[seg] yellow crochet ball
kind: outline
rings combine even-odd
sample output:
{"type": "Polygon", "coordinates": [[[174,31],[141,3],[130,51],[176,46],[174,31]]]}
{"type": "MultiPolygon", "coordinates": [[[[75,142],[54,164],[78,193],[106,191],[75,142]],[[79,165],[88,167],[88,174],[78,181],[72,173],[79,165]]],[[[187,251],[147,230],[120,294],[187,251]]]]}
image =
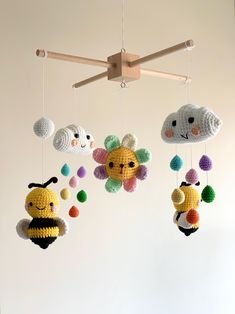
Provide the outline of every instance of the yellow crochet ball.
{"type": "Polygon", "coordinates": [[[71,193],[69,189],[67,188],[65,188],[61,190],[60,194],[62,199],[65,200],[69,199],[71,197],[71,193]]]}
{"type": "Polygon", "coordinates": [[[176,188],[173,192],[171,196],[171,198],[173,202],[173,203],[177,204],[181,204],[183,203],[185,199],[185,195],[181,189],[176,188]]]}
{"type": "Polygon", "coordinates": [[[174,203],[174,206],[178,212],[183,212],[187,211],[191,209],[195,209],[196,210],[199,206],[201,198],[201,197],[198,191],[194,188],[190,186],[183,186],[179,189],[184,193],[185,197],[184,201],[181,203],[180,204],[174,203]]]}

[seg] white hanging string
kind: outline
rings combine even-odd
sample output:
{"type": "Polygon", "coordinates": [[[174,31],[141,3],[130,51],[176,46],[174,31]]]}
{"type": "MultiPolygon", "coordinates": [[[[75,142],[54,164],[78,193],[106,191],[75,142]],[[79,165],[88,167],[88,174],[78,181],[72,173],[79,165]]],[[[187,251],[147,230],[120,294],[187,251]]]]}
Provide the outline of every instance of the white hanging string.
{"type": "Polygon", "coordinates": [[[191,168],[193,168],[193,156],[192,147],[192,143],[190,146],[190,160],[191,168]]]}
{"type": "Polygon", "coordinates": [[[121,26],[121,44],[122,48],[121,51],[125,52],[124,37],[124,26],[125,10],[125,0],[122,0],[122,11],[121,26]]]}
{"type": "Polygon", "coordinates": [[[185,83],[186,87],[186,102],[188,105],[191,101],[191,81],[190,76],[191,78],[192,61],[192,50],[188,49],[186,49],[187,57],[187,79],[185,83]]]}
{"type": "MultiPolygon", "coordinates": [[[[179,177],[179,171],[180,170],[176,171],[176,188],[178,188],[178,187],[179,183],[178,185],[179,177]]],[[[176,143],[175,148],[175,155],[178,155],[178,147],[176,143]]]]}
{"type": "MultiPolygon", "coordinates": [[[[46,60],[42,59],[42,117],[44,117],[45,113],[45,61],[46,60]]],[[[41,144],[41,176],[42,184],[44,183],[45,167],[45,152],[44,141],[45,141],[42,137],[41,144]]]]}

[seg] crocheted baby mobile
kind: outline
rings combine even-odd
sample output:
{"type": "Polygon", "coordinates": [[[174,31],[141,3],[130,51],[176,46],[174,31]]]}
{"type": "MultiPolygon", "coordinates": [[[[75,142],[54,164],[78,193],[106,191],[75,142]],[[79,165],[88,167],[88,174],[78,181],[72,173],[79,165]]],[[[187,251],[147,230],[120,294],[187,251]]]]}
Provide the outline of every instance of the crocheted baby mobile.
{"type": "Polygon", "coordinates": [[[68,226],[65,220],[56,216],[60,206],[60,202],[57,194],[53,191],[46,187],[51,183],[55,183],[59,180],[55,177],[53,177],[43,184],[32,183],[28,185],[29,188],[36,187],[27,196],[25,202],[25,208],[29,215],[34,218],[30,221],[29,219],[23,219],[19,221],[16,227],[17,232],[20,237],[24,239],[30,239],[34,243],[39,246],[43,249],[45,249],[52,243],[56,240],[58,236],[64,236],[68,231],[68,226]]]}
{"type": "Polygon", "coordinates": [[[132,192],[136,190],[137,184],[137,179],[141,180],[145,180],[148,175],[148,168],[142,164],[148,162],[151,158],[151,152],[146,149],[140,149],[136,150],[137,144],[137,139],[134,135],[130,134],[126,134],[123,138],[121,143],[117,136],[111,135],[105,138],[104,144],[106,149],[100,148],[95,149],[93,153],[93,157],[95,161],[101,165],[95,168],[94,173],[95,177],[102,180],[107,179],[105,187],[108,192],[114,193],[119,191],[123,184],[124,189],[128,192],[132,192]]]}
{"type": "Polygon", "coordinates": [[[173,192],[171,196],[172,201],[176,211],[173,218],[174,223],[179,227],[177,228],[187,236],[197,231],[199,227],[199,214],[197,210],[200,204],[201,200],[201,196],[199,192],[193,187],[185,182],[182,182],[179,188],[176,188],[173,192]]]}
{"type": "Polygon", "coordinates": [[[61,152],[73,153],[77,154],[86,155],[91,154],[95,146],[94,138],[91,134],[86,132],[84,128],[80,126],[72,124],[64,128],[59,129],[56,133],[53,140],[53,144],[55,149],[61,152]]]}
{"type": "MultiPolygon", "coordinates": [[[[188,104],[183,106],[176,112],[169,114],[165,120],[161,132],[161,137],[166,143],[175,144],[185,144],[189,143],[204,142],[217,135],[221,127],[222,122],[211,109],[204,107],[200,107],[196,105],[188,104]]],[[[174,221],[178,226],[179,230],[183,232],[187,236],[199,229],[199,215],[197,211],[201,199],[208,203],[213,202],[215,198],[215,193],[213,188],[208,183],[208,173],[212,168],[212,161],[210,157],[205,154],[199,159],[199,168],[206,172],[207,184],[200,195],[192,185],[199,185],[199,176],[197,170],[192,167],[186,173],[185,178],[186,182],[183,182],[179,188],[177,187],[172,194],[172,200],[176,210],[174,221]]],[[[170,162],[170,168],[176,172],[177,181],[178,183],[178,174],[183,165],[183,160],[179,155],[175,155],[170,162]]],[[[191,157],[191,165],[192,163],[192,155],[191,157]]]]}

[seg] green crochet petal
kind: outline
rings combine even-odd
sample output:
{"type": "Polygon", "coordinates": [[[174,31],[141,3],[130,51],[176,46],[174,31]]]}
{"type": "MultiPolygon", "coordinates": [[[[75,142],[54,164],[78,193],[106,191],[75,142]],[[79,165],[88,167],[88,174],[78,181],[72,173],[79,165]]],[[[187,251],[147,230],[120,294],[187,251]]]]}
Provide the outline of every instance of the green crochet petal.
{"type": "Polygon", "coordinates": [[[119,146],[120,148],[120,140],[118,139],[119,138],[113,135],[109,135],[108,138],[107,136],[104,143],[106,150],[111,151],[114,149],[118,148],[119,146]]]}
{"type": "Polygon", "coordinates": [[[140,149],[135,152],[135,153],[138,160],[140,164],[145,163],[151,160],[152,156],[151,152],[149,150],[145,149],[140,149]]]}
{"type": "Polygon", "coordinates": [[[122,181],[111,178],[108,178],[107,182],[106,180],[105,188],[108,192],[115,193],[119,191],[122,186],[122,181]]]}

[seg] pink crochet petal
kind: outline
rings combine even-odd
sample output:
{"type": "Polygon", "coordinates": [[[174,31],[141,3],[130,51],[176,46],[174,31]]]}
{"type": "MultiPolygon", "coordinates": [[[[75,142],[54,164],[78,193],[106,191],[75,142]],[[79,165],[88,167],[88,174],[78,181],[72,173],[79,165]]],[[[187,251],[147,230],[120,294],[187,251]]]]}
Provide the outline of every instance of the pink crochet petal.
{"type": "Polygon", "coordinates": [[[106,179],[108,178],[108,174],[107,173],[104,165],[99,165],[101,166],[96,167],[94,171],[94,173],[95,177],[101,180],[106,179]]]}
{"type": "Polygon", "coordinates": [[[136,177],[140,180],[144,180],[148,177],[148,173],[149,173],[148,169],[145,165],[141,165],[138,170],[136,174],[136,177]]]}
{"type": "Polygon", "coordinates": [[[124,188],[127,192],[134,192],[136,189],[137,185],[137,181],[136,177],[132,177],[132,178],[125,180],[123,184],[124,188]]]}
{"type": "Polygon", "coordinates": [[[96,162],[101,164],[105,164],[107,159],[108,153],[105,149],[101,148],[98,148],[94,150],[93,153],[93,157],[96,162]]]}

